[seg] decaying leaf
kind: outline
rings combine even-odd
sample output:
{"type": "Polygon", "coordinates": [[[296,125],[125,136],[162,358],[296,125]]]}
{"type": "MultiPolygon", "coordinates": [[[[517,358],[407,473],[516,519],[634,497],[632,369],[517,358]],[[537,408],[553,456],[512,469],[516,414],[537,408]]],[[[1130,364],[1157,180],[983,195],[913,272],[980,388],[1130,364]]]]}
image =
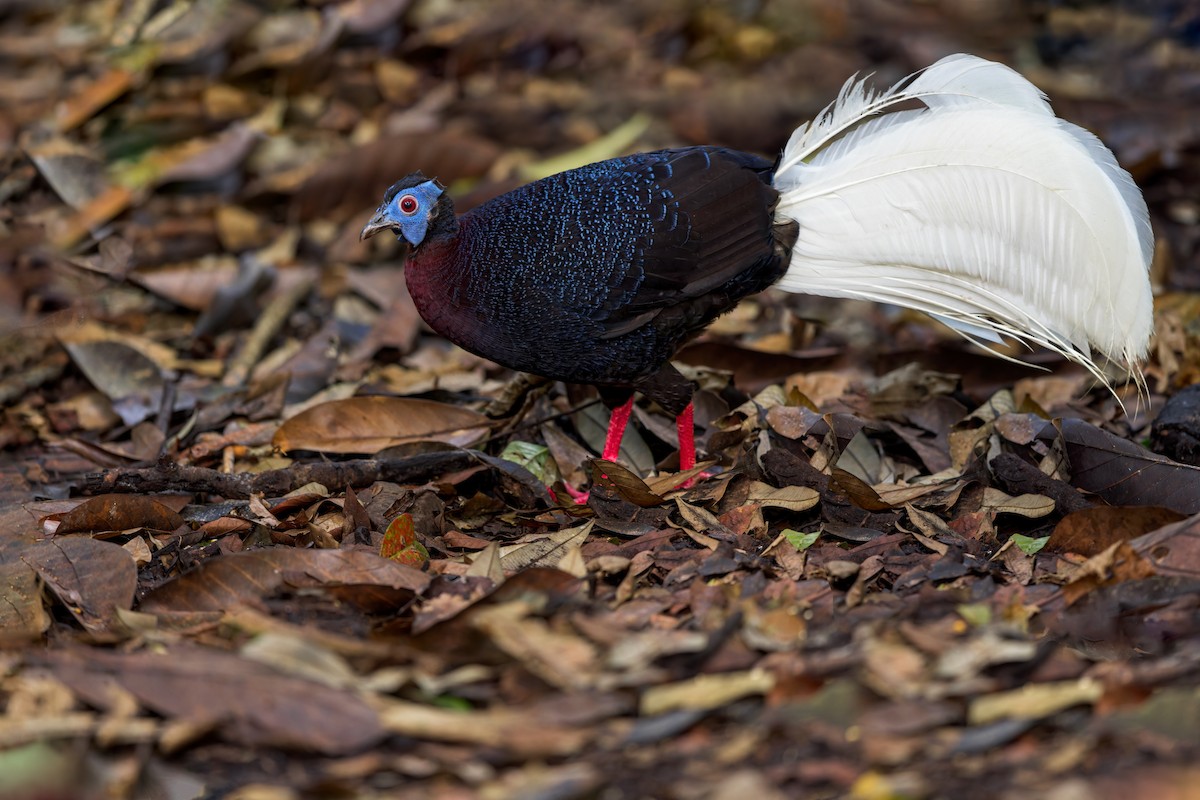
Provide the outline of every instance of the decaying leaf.
{"type": "Polygon", "coordinates": [[[275,672],[254,662],[210,649],[176,646],[165,652],[93,653],[85,658],[79,651],[61,652],[50,658],[52,673],[91,703],[103,708],[111,702],[104,686],[114,682],[149,708],[180,723],[221,729],[229,738],[247,745],[271,745],[330,755],[353,753],[378,741],[385,734],[376,712],[354,693],[275,672]]]}
{"type": "Polygon", "coordinates": [[[52,515],[46,519],[57,521],[56,534],[121,532],[138,529],[146,529],[165,532],[179,529],[184,523],[182,517],[173,509],[154,498],[141,496],[112,494],[89,498],[69,512],[59,515],[52,515]]]}
{"type": "Polygon", "coordinates": [[[1077,511],[1063,518],[1056,526],[1047,544],[1049,551],[1062,553],[1071,552],[1086,556],[1096,555],[1119,541],[1129,541],[1182,519],[1182,515],[1172,510],[1154,506],[1114,507],[1103,506],[1077,511]]]}
{"type": "Polygon", "coordinates": [[[116,544],[85,538],[70,537],[43,543],[25,556],[48,587],[82,625],[94,633],[103,633],[120,626],[116,617],[117,610],[131,608],[137,583],[137,569],[130,553],[116,544]]]}
{"type": "Polygon", "coordinates": [[[390,559],[400,563],[419,568],[430,560],[428,551],[417,538],[411,514],[404,513],[398,516],[389,524],[380,547],[380,555],[384,558],[390,559]]]}
{"type": "Polygon", "coordinates": [[[299,550],[291,548],[277,548],[264,551],[232,554],[208,561],[201,568],[164,585],[146,597],[140,605],[141,610],[150,612],[219,611],[243,604],[261,608],[264,601],[285,586],[300,588],[327,587],[360,587],[386,593],[395,606],[423,591],[429,584],[429,577],[420,571],[369,552],[354,550],[299,550]]]}

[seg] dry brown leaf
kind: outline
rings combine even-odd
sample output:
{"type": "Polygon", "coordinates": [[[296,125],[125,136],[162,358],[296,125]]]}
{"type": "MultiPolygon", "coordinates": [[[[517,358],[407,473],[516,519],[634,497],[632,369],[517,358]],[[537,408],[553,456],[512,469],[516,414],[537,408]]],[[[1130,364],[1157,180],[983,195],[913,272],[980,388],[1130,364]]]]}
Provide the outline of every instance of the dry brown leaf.
{"type": "Polygon", "coordinates": [[[45,179],[64,202],[78,211],[110,188],[104,164],[85,148],[63,137],[56,137],[26,148],[29,156],[45,179]]]}
{"type": "Polygon", "coordinates": [[[1200,578],[1200,530],[1195,516],[1164,527],[1133,540],[1130,546],[1152,565],[1158,574],[1200,578]]]}
{"type": "Polygon", "coordinates": [[[175,722],[216,729],[225,739],[247,745],[265,745],[330,755],[354,753],[379,741],[385,733],[375,712],[356,693],[285,675],[240,657],[209,648],[175,645],[161,651],[128,653],[60,651],[48,655],[52,673],[93,704],[103,707],[110,703],[105,687],[113,681],[137,698],[143,705],[175,722]]]}
{"type": "Polygon", "coordinates": [[[664,501],[663,497],[650,489],[645,481],[619,463],[596,459],[591,464],[593,486],[601,486],[611,489],[624,499],[635,505],[645,508],[658,506],[664,501]]]}
{"type": "MultiPolygon", "coordinates": [[[[43,584],[37,573],[24,558],[26,552],[34,543],[32,536],[17,535],[18,525],[14,524],[13,515],[0,514],[0,585],[3,589],[3,600],[0,604],[0,645],[14,646],[21,642],[38,640],[51,623],[51,617],[46,611],[43,601],[43,584]]],[[[20,517],[26,516],[23,511],[18,510],[15,516],[20,517]]]]}
{"type": "Polygon", "coordinates": [[[832,472],[832,478],[831,483],[842,489],[853,503],[864,510],[877,512],[891,510],[893,506],[881,498],[874,488],[859,477],[838,467],[833,467],[832,472]]]}
{"type": "Polygon", "coordinates": [[[116,532],[143,529],[166,532],[174,531],[185,525],[182,517],[173,509],[151,497],[132,495],[109,494],[89,498],[68,513],[47,517],[58,522],[55,532],[60,536],[75,533],[93,533],[116,532]]]}
{"type": "Polygon", "coordinates": [[[241,605],[262,608],[265,601],[286,585],[303,588],[375,591],[377,595],[354,598],[364,603],[390,605],[394,608],[425,590],[431,580],[425,573],[363,550],[301,550],[292,548],[278,547],[268,550],[232,554],[208,560],[199,568],[158,588],[143,599],[140,609],[151,613],[189,611],[219,611],[241,605]]]}
{"type": "Polygon", "coordinates": [[[1148,577],[1156,574],[1155,567],[1140,554],[1127,541],[1119,540],[1106,549],[1079,565],[1066,568],[1062,577],[1066,584],[1061,591],[1069,606],[1096,588],[1118,582],[1148,577]]]}
{"type": "Polygon", "coordinates": [[[1153,506],[1119,507],[1099,506],[1074,512],[1066,516],[1057,524],[1044,549],[1049,552],[1066,553],[1071,552],[1086,556],[1094,556],[1120,541],[1128,541],[1183,519],[1183,515],[1171,510],[1153,506]]]}
{"type": "Polygon", "coordinates": [[[491,542],[470,560],[470,565],[464,574],[469,577],[481,577],[489,579],[495,585],[499,585],[505,581],[505,574],[500,555],[500,545],[496,542],[491,542]]]}
{"type": "Polygon", "coordinates": [[[131,609],[137,584],[137,568],[132,555],[117,544],[81,537],[63,537],[52,541],[40,542],[26,551],[23,557],[37,572],[51,592],[55,594],[80,624],[95,635],[123,629],[116,616],[117,609],[131,609]]]}
{"type": "Polygon", "coordinates": [[[415,441],[438,441],[464,446],[479,440],[490,427],[491,421],[483,415],[465,408],[420,399],[377,396],[362,396],[320,403],[286,420],[274,434],[273,443],[280,451],[311,450],[320,452],[373,454],[392,446],[415,441]]]}
{"type": "Polygon", "coordinates": [[[57,112],[56,119],[58,130],[64,132],[72,130],[90,119],[103,108],[131,89],[142,77],[139,73],[121,68],[114,68],[106,71],[61,105],[57,112]]]}
{"type": "MultiPolygon", "coordinates": [[[[1072,484],[1101,497],[1111,505],[1139,506],[1156,505],[1188,515],[1200,512],[1200,467],[1180,464],[1153,453],[1136,443],[1116,436],[1081,420],[1065,419],[1060,423],[1061,434],[1070,462],[1072,484]]],[[[1041,436],[1055,438],[1049,428],[1044,428],[1041,436]]]]}

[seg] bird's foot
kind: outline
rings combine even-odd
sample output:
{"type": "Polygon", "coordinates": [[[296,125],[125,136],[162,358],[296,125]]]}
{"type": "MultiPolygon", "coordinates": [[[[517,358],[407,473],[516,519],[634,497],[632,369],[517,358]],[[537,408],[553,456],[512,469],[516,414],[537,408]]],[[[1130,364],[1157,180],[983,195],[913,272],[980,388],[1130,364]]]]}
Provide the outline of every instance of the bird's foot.
{"type": "Polygon", "coordinates": [[[590,497],[590,490],[583,490],[575,489],[568,484],[564,483],[565,490],[572,499],[577,505],[583,505],[587,504],[590,497]]]}

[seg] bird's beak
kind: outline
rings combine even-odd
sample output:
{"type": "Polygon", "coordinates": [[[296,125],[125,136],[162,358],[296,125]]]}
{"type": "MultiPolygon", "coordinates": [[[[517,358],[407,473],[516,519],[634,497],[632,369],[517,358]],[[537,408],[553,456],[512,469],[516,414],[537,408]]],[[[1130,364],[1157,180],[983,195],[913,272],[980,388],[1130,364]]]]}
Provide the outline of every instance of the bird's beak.
{"type": "Polygon", "coordinates": [[[386,219],[383,211],[378,211],[363,228],[360,233],[360,241],[367,239],[382,231],[390,229],[393,227],[392,223],[386,219]]]}

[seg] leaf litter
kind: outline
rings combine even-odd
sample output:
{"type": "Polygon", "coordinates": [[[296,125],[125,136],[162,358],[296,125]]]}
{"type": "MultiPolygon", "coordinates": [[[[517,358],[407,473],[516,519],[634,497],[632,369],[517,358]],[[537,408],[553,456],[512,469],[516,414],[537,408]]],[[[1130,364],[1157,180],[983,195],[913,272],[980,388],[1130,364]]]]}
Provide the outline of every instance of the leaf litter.
{"type": "Polygon", "coordinates": [[[1200,667],[1200,493],[1193,384],[1200,375],[1195,312],[1200,132],[1178,108],[1195,93],[1195,18],[1188,10],[1048,8],[1039,21],[999,4],[908,10],[827,2],[649,8],[642,4],[446,4],[397,0],[264,4],[203,2],[16,5],[0,21],[0,140],[5,140],[0,281],[0,637],[3,647],[0,783],[7,796],[140,796],[651,797],[1195,797],[1200,667]],[[679,354],[695,395],[703,463],[687,474],[674,472],[675,427],[661,409],[639,403],[618,464],[597,461],[606,413],[585,389],[522,381],[428,333],[403,287],[394,243],[357,241],[360,224],[393,178],[419,168],[440,178],[465,208],[537,176],[633,149],[711,142],[771,153],[856,70],[897,77],[931,60],[929,47],[978,52],[1020,65],[1070,117],[1103,135],[1145,188],[1161,247],[1153,271],[1163,289],[1148,396],[1107,397],[1072,366],[1032,353],[1047,375],[982,356],[926,321],[889,310],[767,294],[747,302],[679,354]]]}

